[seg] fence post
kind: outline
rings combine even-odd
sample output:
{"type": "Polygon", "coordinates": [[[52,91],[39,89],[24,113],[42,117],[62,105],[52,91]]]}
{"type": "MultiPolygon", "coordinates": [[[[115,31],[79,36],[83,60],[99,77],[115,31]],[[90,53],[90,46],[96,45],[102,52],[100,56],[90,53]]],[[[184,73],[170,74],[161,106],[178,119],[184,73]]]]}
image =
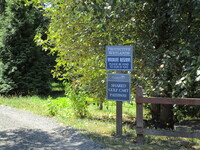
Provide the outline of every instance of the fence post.
{"type": "Polygon", "coordinates": [[[143,96],[143,94],[142,87],[137,87],[136,92],[136,128],[137,138],[136,140],[138,144],[144,144],[144,139],[143,126],[144,128],[143,121],[143,104],[138,102],[138,98],[142,98],[143,96]]]}

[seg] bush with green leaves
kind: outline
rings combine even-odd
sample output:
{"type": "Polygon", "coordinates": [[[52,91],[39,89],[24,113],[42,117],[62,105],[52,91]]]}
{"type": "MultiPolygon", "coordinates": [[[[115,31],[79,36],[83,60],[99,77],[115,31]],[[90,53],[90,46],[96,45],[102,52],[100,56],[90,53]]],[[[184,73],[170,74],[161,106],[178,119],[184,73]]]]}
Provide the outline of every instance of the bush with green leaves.
{"type": "Polygon", "coordinates": [[[81,89],[80,86],[74,86],[70,83],[65,83],[65,88],[66,86],[65,92],[66,90],[66,95],[68,98],[76,116],[82,118],[86,117],[88,114],[88,106],[92,103],[94,102],[93,99],[88,97],[88,95],[85,90],[81,89]]]}
{"type": "Polygon", "coordinates": [[[71,117],[73,116],[72,113],[71,106],[70,102],[68,98],[64,97],[63,98],[61,97],[54,99],[51,98],[53,97],[49,97],[48,100],[47,107],[48,105],[47,113],[52,116],[60,116],[58,115],[63,116],[71,117]]]}
{"type": "Polygon", "coordinates": [[[87,117],[88,113],[89,114],[88,110],[88,106],[94,102],[93,99],[88,96],[88,95],[84,90],[77,86],[78,87],[73,87],[71,83],[67,82],[65,85],[66,97],[60,97],[56,99],[51,99],[53,98],[49,97],[48,102],[48,114],[52,115],[53,116],[57,116],[62,115],[60,116],[74,117],[74,116],[77,117],[82,118],[87,117]]]}

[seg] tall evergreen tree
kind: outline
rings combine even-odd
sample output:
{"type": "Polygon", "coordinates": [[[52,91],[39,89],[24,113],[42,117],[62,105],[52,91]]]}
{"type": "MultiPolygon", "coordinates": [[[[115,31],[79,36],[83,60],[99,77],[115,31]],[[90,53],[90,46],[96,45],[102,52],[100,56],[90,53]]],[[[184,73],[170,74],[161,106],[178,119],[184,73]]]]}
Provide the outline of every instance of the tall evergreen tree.
{"type": "Polygon", "coordinates": [[[1,65],[0,74],[0,94],[20,94],[25,95],[34,93],[35,94],[48,92],[49,88],[50,71],[48,63],[48,57],[41,51],[41,47],[37,46],[34,40],[35,35],[41,26],[43,21],[41,13],[37,10],[31,5],[25,6],[24,2],[20,1],[12,0],[2,0],[1,3],[3,3],[5,7],[1,7],[0,30],[0,67],[1,65]]]}

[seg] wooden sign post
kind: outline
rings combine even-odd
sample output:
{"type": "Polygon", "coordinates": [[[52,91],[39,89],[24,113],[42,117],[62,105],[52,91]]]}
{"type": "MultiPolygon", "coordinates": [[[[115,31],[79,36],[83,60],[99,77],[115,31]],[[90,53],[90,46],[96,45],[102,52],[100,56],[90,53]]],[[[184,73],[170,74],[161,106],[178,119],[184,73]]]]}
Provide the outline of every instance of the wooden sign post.
{"type": "Polygon", "coordinates": [[[118,136],[122,136],[122,101],[116,101],[116,135],[118,136]]]}

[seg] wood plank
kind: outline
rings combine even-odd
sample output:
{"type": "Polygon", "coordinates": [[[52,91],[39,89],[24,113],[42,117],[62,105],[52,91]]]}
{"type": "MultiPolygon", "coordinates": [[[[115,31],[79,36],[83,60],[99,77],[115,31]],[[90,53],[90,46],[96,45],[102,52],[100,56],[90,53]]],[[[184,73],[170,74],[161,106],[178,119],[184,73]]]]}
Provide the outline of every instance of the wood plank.
{"type": "MultiPolygon", "coordinates": [[[[143,128],[143,104],[141,103],[137,103],[136,106],[136,126],[140,128],[143,128]]],[[[141,87],[138,87],[136,90],[137,96],[136,94],[136,99],[137,99],[143,96],[143,92],[141,87]]]]}
{"type": "Polygon", "coordinates": [[[182,137],[191,138],[195,138],[200,139],[200,132],[190,132],[176,131],[166,130],[150,129],[143,129],[144,134],[147,135],[153,135],[162,136],[177,137],[182,137]]]}
{"type": "Polygon", "coordinates": [[[136,134],[144,134],[144,128],[136,127],[136,134]]]}
{"type": "MultiPolygon", "coordinates": [[[[137,104],[136,109],[136,125],[137,129],[143,130],[143,125],[144,127],[143,122],[143,104],[141,104],[137,103],[136,106],[137,104]]],[[[144,144],[144,134],[141,132],[137,132],[137,139],[136,140],[138,144],[144,144]]]]}
{"type": "Polygon", "coordinates": [[[137,103],[146,103],[161,104],[171,104],[186,105],[200,105],[200,98],[171,98],[155,97],[148,97],[150,98],[144,97],[137,97],[136,100],[137,103]]]}
{"type": "Polygon", "coordinates": [[[122,136],[122,101],[116,101],[116,135],[118,136],[122,136]]]}
{"type": "Polygon", "coordinates": [[[143,128],[143,104],[137,104],[136,109],[136,126],[139,127],[143,128]]]}

